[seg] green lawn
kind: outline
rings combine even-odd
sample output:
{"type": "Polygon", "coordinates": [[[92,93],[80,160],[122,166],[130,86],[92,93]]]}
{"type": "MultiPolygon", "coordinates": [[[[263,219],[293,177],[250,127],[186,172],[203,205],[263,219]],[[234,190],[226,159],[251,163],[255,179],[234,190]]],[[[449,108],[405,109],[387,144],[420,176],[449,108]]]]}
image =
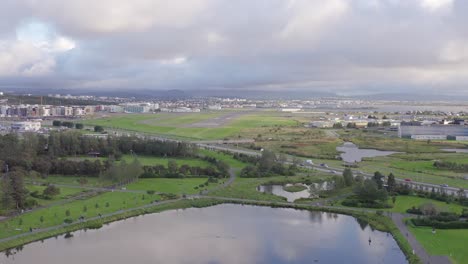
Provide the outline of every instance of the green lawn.
{"type": "MultiPolygon", "coordinates": [[[[38,201],[39,205],[46,205],[52,203],[75,196],[85,191],[85,189],[81,188],[80,188],[79,188],[58,187],[60,190],[60,194],[56,196],[54,196],[52,200],[33,198],[38,201]]],[[[26,188],[31,192],[38,191],[38,193],[42,194],[43,190],[47,187],[43,186],[31,185],[27,185],[26,188]]]]}
{"type": "Polygon", "coordinates": [[[411,208],[413,206],[418,207],[423,204],[429,202],[434,204],[441,211],[453,212],[457,213],[461,213],[464,207],[460,205],[452,203],[448,204],[444,202],[434,200],[425,198],[421,198],[416,196],[396,196],[396,202],[394,206],[390,211],[394,212],[405,213],[407,209],[411,208]]]}
{"type": "Polygon", "coordinates": [[[410,231],[414,234],[416,238],[431,255],[442,255],[449,256],[453,262],[459,264],[468,263],[468,252],[467,248],[468,242],[468,229],[443,229],[445,230],[437,229],[436,234],[432,234],[432,228],[428,227],[409,227],[410,231]]]}
{"type": "MultiPolygon", "coordinates": [[[[212,165],[208,162],[200,159],[194,158],[183,158],[179,157],[173,158],[155,157],[149,156],[137,156],[138,161],[143,165],[145,166],[146,165],[151,166],[160,165],[167,166],[169,160],[173,160],[176,161],[179,166],[184,165],[203,167],[208,167],[212,165]]],[[[134,157],[130,155],[124,155],[121,160],[125,160],[127,163],[131,163],[134,159],[134,157]]]]}
{"type": "Polygon", "coordinates": [[[202,149],[200,149],[199,152],[202,155],[215,158],[218,160],[225,162],[232,168],[237,169],[235,170],[240,170],[249,164],[246,163],[238,160],[234,158],[233,157],[232,155],[219,152],[202,149]]]}
{"type": "Polygon", "coordinates": [[[182,194],[194,194],[198,193],[202,190],[208,190],[214,188],[227,179],[221,179],[218,184],[210,182],[208,186],[199,187],[199,185],[204,184],[207,180],[207,178],[187,178],[181,179],[159,178],[154,179],[141,179],[136,182],[131,184],[127,186],[127,189],[132,190],[153,190],[157,192],[167,193],[182,194]]]}
{"type": "MultiPolygon", "coordinates": [[[[421,205],[429,202],[433,204],[437,207],[439,211],[450,212],[461,213],[464,207],[458,204],[451,203],[449,204],[439,201],[426,198],[423,198],[415,196],[406,196],[400,195],[396,197],[395,205],[394,203],[393,208],[383,209],[379,209],[379,210],[395,212],[402,213],[406,213],[406,210],[412,208],[413,206],[417,208],[421,205]]],[[[391,198],[389,198],[388,201],[389,204],[393,204],[391,198]]],[[[367,208],[368,209],[376,210],[377,209],[367,208]]]]}
{"type": "Polygon", "coordinates": [[[150,203],[152,200],[160,198],[156,195],[144,195],[145,199],[143,201],[143,195],[139,194],[116,192],[108,192],[88,199],[75,201],[62,205],[52,207],[31,212],[27,212],[21,215],[4,222],[0,223],[2,227],[0,230],[0,238],[4,238],[22,233],[29,232],[30,227],[36,228],[53,226],[62,224],[66,217],[66,210],[70,210],[70,218],[76,219],[81,216],[90,217],[96,216],[100,213],[105,214],[120,210],[126,208],[130,208],[150,203]],[[44,222],[40,223],[40,216],[44,216],[44,222]],[[85,205],[87,208],[87,212],[83,211],[85,205]],[[23,223],[19,225],[20,219],[22,219],[23,223]],[[110,203],[108,207],[106,207],[106,203],[110,203]],[[95,207],[97,203],[98,208],[95,207]]]}
{"type": "MultiPolygon", "coordinates": [[[[134,156],[130,155],[123,155],[121,160],[125,160],[127,164],[132,162],[136,158],[144,166],[153,166],[160,165],[167,166],[168,161],[172,160],[176,161],[179,166],[184,165],[203,167],[208,167],[212,165],[208,162],[197,158],[175,157],[162,157],[150,156],[138,155],[134,156]]],[[[77,160],[88,160],[93,161],[97,159],[103,161],[107,160],[107,157],[100,157],[96,158],[84,156],[78,157],[69,157],[66,159],[77,160]]]]}
{"type": "MultiPolygon", "coordinates": [[[[78,186],[80,185],[79,180],[82,177],[76,176],[65,176],[53,175],[49,175],[46,179],[40,178],[25,178],[26,182],[44,183],[49,184],[47,183],[54,184],[74,185],[78,186]]],[[[108,183],[102,181],[97,177],[85,177],[88,182],[82,187],[99,187],[107,185],[108,183]]]]}

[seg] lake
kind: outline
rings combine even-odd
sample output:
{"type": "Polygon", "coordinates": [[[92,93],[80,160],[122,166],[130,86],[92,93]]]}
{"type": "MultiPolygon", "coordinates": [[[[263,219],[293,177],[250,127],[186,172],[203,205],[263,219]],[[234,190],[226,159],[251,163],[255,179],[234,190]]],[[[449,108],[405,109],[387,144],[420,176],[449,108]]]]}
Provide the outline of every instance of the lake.
{"type": "Polygon", "coordinates": [[[343,145],[336,148],[337,151],[342,152],[340,155],[343,161],[350,163],[359,162],[361,162],[363,157],[364,158],[373,157],[386,156],[394,154],[399,152],[389,151],[382,151],[374,149],[361,149],[356,145],[350,142],[345,142],[343,145]]]}
{"type": "Polygon", "coordinates": [[[182,210],[174,210],[137,217],[112,223],[98,230],[78,231],[73,233],[74,237],[66,239],[61,236],[26,245],[22,250],[7,258],[3,252],[0,256],[0,264],[23,264],[36,263],[59,264],[77,264],[110,263],[114,264],[195,263],[269,263],[273,264],[294,263],[407,263],[404,255],[391,235],[371,229],[366,223],[349,216],[331,213],[313,212],[302,210],[225,204],[206,208],[194,208],[182,210]]]}

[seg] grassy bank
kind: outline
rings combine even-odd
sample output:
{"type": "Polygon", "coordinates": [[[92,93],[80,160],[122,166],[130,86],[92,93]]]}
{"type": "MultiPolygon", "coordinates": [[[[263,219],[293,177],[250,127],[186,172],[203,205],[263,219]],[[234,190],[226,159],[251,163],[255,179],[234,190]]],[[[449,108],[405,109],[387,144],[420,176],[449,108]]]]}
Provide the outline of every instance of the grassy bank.
{"type": "Polygon", "coordinates": [[[313,207],[305,205],[289,204],[264,201],[244,201],[240,202],[237,200],[197,199],[195,200],[178,200],[173,202],[142,209],[138,209],[114,215],[97,220],[91,221],[84,223],[79,223],[56,229],[51,231],[34,234],[5,242],[0,243],[0,251],[47,238],[57,236],[61,234],[87,228],[98,228],[104,224],[123,219],[139,215],[159,212],[169,210],[194,207],[198,208],[211,206],[222,203],[229,203],[265,206],[292,208],[304,210],[311,210],[344,214],[352,216],[365,221],[378,230],[391,233],[410,263],[419,263],[419,259],[411,253],[411,248],[403,236],[389,218],[384,216],[371,213],[357,212],[349,210],[337,208],[328,208],[313,207]]]}
{"type": "Polygon", "coordinates": [[[143,209],[138,209],[102,218],[98,220],[89,221],[82,223],[77,223],[45,232],[36,233],[5,242],[0,242],[0,251],[2,251],[22,245],[52,237],[54,237],[65,233],[88,228],[96,228],[104,224],[140,215],[160,212],[168,210],[181,209],[194,207],[198,208],[212,206],[220,203],[221,202],[211,199],[199,199],[195,200],[179,200],[169,203],[154,206],[143,209]]]}
{"type": "Polygon", "coordinates": [[[448,229],[440,230],[442,229],[437,229],[435,234],[432,233],[432,228],[428,227],[419,227],[409,226],[410,231],[423,246],[429,254],[434,255],[443,255],[448,256],[455,263],[465,263],[468,259],[468,253],[466,245],[468,241],[468,229],[448,229]]]}

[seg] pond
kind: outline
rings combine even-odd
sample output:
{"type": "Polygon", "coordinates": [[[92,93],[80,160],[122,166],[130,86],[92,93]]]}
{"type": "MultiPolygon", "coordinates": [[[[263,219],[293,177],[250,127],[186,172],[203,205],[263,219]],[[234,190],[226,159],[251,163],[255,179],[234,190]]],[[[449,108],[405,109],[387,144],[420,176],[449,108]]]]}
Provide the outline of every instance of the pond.
{"type": "Polygon", "coordinates": [[[350,163],[361,162],[363,157],[364,158],[373,157],[386,156],[394,154],[400,152],[388,151],[382,151],[374,149],[361,149],[356,145],[350,142],[346,142],[341,146],[337,147],[336,150],[343,153],[339,154],[343,161],[350,163]]]}
{"type": "Polygon", "coordinates": [[[306,198],[315,197],[319,191],[324,190],[329,190],[333,188],[333,184],[325,181],[321,183],[313,183],[309,186],[310,185],[300,184],[307,188],[302,191],[296,192],[289,192],[284,190],[282,185],[261,185],[257,187],[257,191],[258,191],[284,197],[286,198],[288,202],[293,202],[298,199],[302,198],[306,198]]]}
{"type": "Polygon", "coordinates": [[[407,263],[404,255],[391,235],[371,229],[367,224],[350,216],[331,213],[313,212],[302,210],[225,204],[206,208],[165,211],[160,213],[137,217],[112,223],[98,230],[78,231],[74,233],[74,237],[66,239],[62,236],[27,245],[21,250],[8,257],[4,254],[0,254],[0,263],[5,264],[43,263],[52,264],[86,264],[103,263],[124,264],[133,263],[143,264],[166,263],[176,264],[181,263],[271,263],[275,264],[294,263],[407,263]]]}
{"type": "Polygon", "coordinates": [[[440,149],[443,151],[449,152],[464,153],[468,153],[468,149],[440,149]]]}

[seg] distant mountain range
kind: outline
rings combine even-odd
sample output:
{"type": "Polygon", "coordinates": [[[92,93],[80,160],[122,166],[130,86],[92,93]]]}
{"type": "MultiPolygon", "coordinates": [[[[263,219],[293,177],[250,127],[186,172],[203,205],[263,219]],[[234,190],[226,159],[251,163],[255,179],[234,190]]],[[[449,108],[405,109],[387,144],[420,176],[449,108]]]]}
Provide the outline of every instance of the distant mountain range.
{"type": "Polygon", "coordinates": [[[127,90],[79,90],[57,89],[16,89],[9,93],[26,94],[30,93],[36,95],[58,94],[85,95],[101,96],[147,98],[161,99],[165,100],[210,97],[233,97],[249,99],[263,99],[278,100],[280,99],[291,100],[295,99],[300,100],[323,98],[345,98],[369,100],[384,100],[407,101],[464,101],[468,100],[468,95],[445,95],[430,93],[388,93],[366,94],[360,94],[340,95],[332,92],[297,90],[286,90],[282,91],[276,90],[272,91],[240,89],[198,90],[180,90],[176,89],[168,90],[131,89],[127,90]]]}

